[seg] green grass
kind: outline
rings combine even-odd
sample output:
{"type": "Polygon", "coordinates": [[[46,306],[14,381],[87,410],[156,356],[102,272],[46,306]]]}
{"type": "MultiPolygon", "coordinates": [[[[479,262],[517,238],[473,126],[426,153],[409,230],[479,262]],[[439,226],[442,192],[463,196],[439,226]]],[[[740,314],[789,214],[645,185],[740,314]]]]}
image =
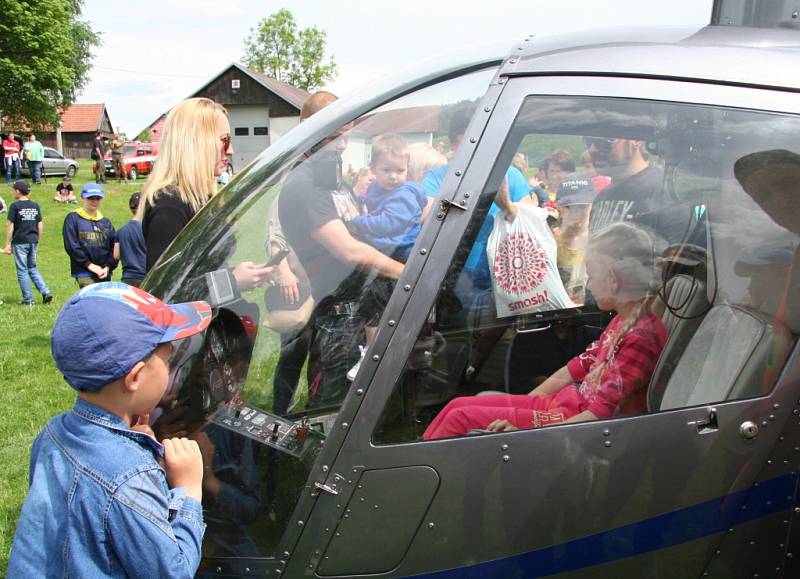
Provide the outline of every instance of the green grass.
{"type": "MultiPolygon", "coordinates": [[[[70,275],[69,260],[63,248],[61,230],[63,220],[76,206],[55,204],[52,200],[59,178],[50,177],[47,184],[32,187],[31,199],[40,204],[44,219],[44,233],[39,247],[38,266],[56,299],[50,305],[42,305],[39,294],[33,290],[38,303],[33,307],[17,306],[21,298],[12,256],[0,253],[0,296],[5,302],[0,308],[0,441],[0,565],[0,576],[5,576],[9,554],[18,516],[27,491],[28,467],[31,443],[49,418],[71,407],[75,398],[74,391],[66,385],[53,363],[50,352],[50,333],[57,314],[66,299],[78,289],[70,275]]],[[[144,179],[126,185],[111,183],[105,186],[106,195],[100,210],[119,228],[130,219],[128,196],[143,187],[144,179]]],[[[76,196],[84,183],[93,181],[90,160],[81,160],[81,169],[73,180],[76,196]]],[[[1,196],[9,204],[14,200],[10,190],[4,189],[1,196]]],[[[119,280],[122,272],[118,268],[113,278],[119,280]]],[[[77,343],[83,336],[75,336],[77,343]]]]}

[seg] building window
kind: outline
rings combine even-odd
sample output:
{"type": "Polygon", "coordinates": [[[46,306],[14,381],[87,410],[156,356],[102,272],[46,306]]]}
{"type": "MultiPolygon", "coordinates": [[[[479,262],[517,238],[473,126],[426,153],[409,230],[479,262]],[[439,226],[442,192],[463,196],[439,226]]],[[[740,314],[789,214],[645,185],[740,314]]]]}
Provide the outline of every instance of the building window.
{"type": "Polygon", "coordinates": [[[237,136],[249,136],[249,128],[247,127],[238,127],[234,129],[234,135],[237,136]]]}
{"type": "Polygon", "coordinates": [[[266,136],[269,134],[268,129],[268,127],[264,126],[260,127],[254,127],[253,131],[253,135],[256,136],[266,136]]]}

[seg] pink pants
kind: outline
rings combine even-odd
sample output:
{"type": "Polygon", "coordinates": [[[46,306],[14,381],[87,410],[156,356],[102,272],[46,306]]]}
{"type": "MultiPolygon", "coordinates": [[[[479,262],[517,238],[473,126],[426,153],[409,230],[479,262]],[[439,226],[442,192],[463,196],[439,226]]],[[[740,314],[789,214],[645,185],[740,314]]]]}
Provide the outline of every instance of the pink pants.
{"type": "Polygon", "coordinates": [[[587,406],[575,387],[567,386],[555,394],[547,396],[514,395],[506,394],[464,397],[455,398],[448,403],[430,424],[423,435],[423,439],[428,440],[466,435],[471,429],[484,429],[496,419],[504,419],[520,429],[530,429],[561,422],[585,410],[587,406]]]}

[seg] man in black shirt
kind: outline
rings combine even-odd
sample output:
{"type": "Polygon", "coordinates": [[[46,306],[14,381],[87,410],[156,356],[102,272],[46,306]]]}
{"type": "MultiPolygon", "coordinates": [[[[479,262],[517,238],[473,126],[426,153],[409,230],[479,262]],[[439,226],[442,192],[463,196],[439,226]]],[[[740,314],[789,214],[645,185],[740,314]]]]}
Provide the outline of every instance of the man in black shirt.
{"type": "Polygon", "coordinates": [[[345,147],[349,127],[345,127],[318,146],[310,157],[295,168],[287,179],[281,191],[279,203],[279,219],[284,235],[306,271],[317,306],[309,322],[313,334],[308,366],[309,382],[309,407],[319,407],[337,404],[344,396],[349,384],[345,374],[359,358],[358,344],[364,341],[362,334],[364,322],[358,315],[358,299],[367,275],[382,275],[396,280],[402,272],[403,265],[353,237],[347,226],[358,213],[356,202],[341,178],[341,150],[345,147]]]}
{"type": "Polygon", "coordinates": [[[105,174],[104,158],[106,151],[106,144],[103,138],[101,131],[97,131],[96,136],[93,142],[93,147],[91,157],[94,162],[94,171],[96,179],[96,183],[106,183],[105,174]]]}
{"type": "Polygon", "coordinates": [[[606,226],[619,221],[632,221],[648,229],[655,237],[658,248],[666,245],[685,242],[691,217],[691,208],[680,204],[670,196],[664,186],[664,172],[662,168],[648,161],[644,141],[627,139],[586,137],[584,140],[597,173],[611,177],[611,184],[597,195],[592,206],[590,221],[590,235],[606,226]]]}
{"type": "Polygon", "coordinates": [[[4,253],[13,253],[16,267],[18,280],[22,295],[21,305],[34,305],[31,288],[31,279],[42,296],[43,302],[48,303],[52,301],[53,297],[47,285],[38,270],[36,260],[38,245],[43,226],[41,212],[38,204],[28,199],[29,187],[26,182],[19,180],[14,185],[14,194],[16,201],[9,207],[6,245],[4,249],[4,253]]]}

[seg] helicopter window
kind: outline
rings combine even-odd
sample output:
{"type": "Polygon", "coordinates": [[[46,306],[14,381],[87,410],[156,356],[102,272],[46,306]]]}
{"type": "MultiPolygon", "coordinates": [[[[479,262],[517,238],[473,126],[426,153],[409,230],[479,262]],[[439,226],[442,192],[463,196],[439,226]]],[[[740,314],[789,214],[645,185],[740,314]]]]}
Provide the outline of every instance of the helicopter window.
{"type": "Polygon", "coordinates": [[[800,229],[794,192],[800,164],[796,137],[800,120],[793,116],[674,103],[582,97],[529,97],[523,104],[487,178],[486,185],[437,298],[372,438],[378,443],[396,443],[627,416],[762,395],[770,391],[800,328],[795,268],[800,229]],[[527,195],[512,193],[520,174],[527,195]]]}
{"type": "Polygon", "coordinates": [[[196,438],[212,470],[204,481],[207,529],[203,552],[208,557],[267,557],[283,551],[280,542],[293,513],[307,493],[309,472],[334,424],[360,359],[360,350],[369,344],[369,325],[379,318],[394,284],[387,279],[398,275],[430,205],[419,181],[430,168],[446,163],[452,145],[447,134],[447,120],[459,104],[478,100],[496,71],[492,68],[429,86],[381,106],[324,137],[277,173],[256,164],[245,170],[192,221],[150,274],[147,289],[170,300],[208,300],[218,314],[203,343],[183,343],[174,357],[171,393],[163,402],[158,424],[163,435],[176,432],[196,438]],[[278,264],[270,283],[262,283],[249,274],[271,260],[278,264]],[[371,202],[389,192],[395,195],[389,208],[371,202]],[[405,221],[397,222],[392,211],[405,207],[405,221]]]}

